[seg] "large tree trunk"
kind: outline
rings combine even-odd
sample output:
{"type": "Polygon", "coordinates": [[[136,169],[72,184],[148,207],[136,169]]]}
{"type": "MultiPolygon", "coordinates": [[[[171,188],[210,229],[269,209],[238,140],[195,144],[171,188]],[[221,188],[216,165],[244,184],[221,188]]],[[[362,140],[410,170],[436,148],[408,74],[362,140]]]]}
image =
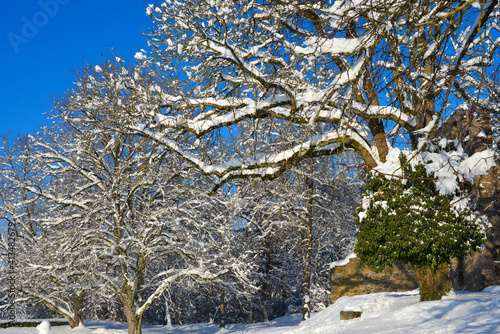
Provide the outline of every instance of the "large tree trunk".
{"type": "Polygon", "coordinates": [[[75,296],[73,308],[73,316],[69,316],[68,313],[62,312],[54,305],[46,301],[43,301],[44,305],[45,305],[51,310],[63,316],[68,322],[71,328],[75,328],[79,326],[80,322],[79,315],[80,315],[79,308],[79,297],[75,296]]]}
{"type": "Polygon", "coordinates": [[[125,307],[125,314],[127,322],[128,328],[128,334],[141,334],[142,315],[137,316],[136,317],[135,312],[132,311],[130,307],[125,307]]]}
{"type": "Polygon", "coordinates": [[[73,317],[72,319],[68,319],[70,326],[72,329],[78,327],[80,324],[79,312],[80,304],[80,297],[79,295],[75,295],[74,298],[74,308],[73,317]]]}
{"type": "MultiPolygon", "coordinates": [[[[459,280],[463,282],[455,289],[462,289],[470,291],[481,291],[487,286],[500,284],[500,270],[496,261],[500,261],[500,216],[497,212],[500,212],[500,161],[497,160],[497,165],[491,168],[486,175],[480,175],[476,177],[475,186],[471,194],[471,199],[476,211],[485,216],[492,227],[486,229],[485,251],[466,257],[463,264],[459,263],[454,269],[455,281],[459,280]],[[463,274],[463,278],[455,276],[463,274]]],[[[433,133],[433,138],[439,137],[457,140],[463,145],[464,150],[469,156],[486,149],[493,144],[493,131],[490,110],[475,106],[468,109],[458,109],[433,133]]]]}
{"type": "Polygon", "coordinates": [[[126,319],[128,327],[128,334],[141,334],[142,314],[138,315],[136,313],[136,307],[134,298],[135,294],[130,290],[124,291],[128,289],[126,287],[122,288],[126,298],[122,299],[124,306],[124,312],[126,319]]]}

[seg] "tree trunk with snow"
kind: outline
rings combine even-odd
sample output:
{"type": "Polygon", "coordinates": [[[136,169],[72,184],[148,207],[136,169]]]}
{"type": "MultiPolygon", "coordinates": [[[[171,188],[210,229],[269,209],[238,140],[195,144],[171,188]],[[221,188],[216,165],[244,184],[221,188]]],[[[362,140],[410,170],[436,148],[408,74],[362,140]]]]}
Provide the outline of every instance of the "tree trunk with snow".
{"type": "Polygon", "coordinates": [[[143,272],[140,271],[135,273],[137,275],[135,283],[130,282],[130,284],[126,279],[127,273],[123,272],[121,274],[121,292],[119,295],[123,305],[123,309],[126,319],[128,327],[128,334],[141,334],[142,316],[145,309],[142,308],[138,310],[138,307],[140,307],[137,302],[137,289],[143,279],[143,272]]]}
{"type": "Polygon", "coordinates": [[[74,298],[74,305],[73,318],[70,320],[69,318],[68,320],[71,328],[75,328],[79,326],[80,324],[80,316],[79,312],[80,308],[80,297],[79,295],[75,295],[74,298]]]}
{"type": "Polygon", "coordinates": [[[126,319],[128,327],[128,334],[141,334],[142,314],[137,315],[136,312],[136,308],[134,304],[134,300],[132,299],[127,301],[124,306],[124,312],[126,319]]]}
{"type": "MultiPolygon", "coordinates": [[[[314,184],[312,179],[309,176],[306,180],[307,194],[306,215],[304,223],[305,223],[305,231],[304,248],[302,268],[303,272],[303,281],[302,285],[303,301],[303,314],[302,319],[306,320],[310,318],[311,306],[311,278],[312,256],[313,251],[312,248],[312,240],[313,206],[314,184]]],[[[312,172],[312,168],[311,166],[310,172],[312,172]]]]}
{"type": "Polygon", "coordinates": [[[79,305],[74,305],[73,314],[71,317],[68,311],[62,311],[54,305],[49,303],[43,300],[43,304],[48,307],[51,311],[55,312],[61,315],[67,320],[69,324],[71,329],[78,327],[80,323],[79,314],[79,305]]]}
{"type": "Polygon", "coordinates": [[[169,303],[168,299],[165,296],[165,314],[163,324],[170,328],[171,326],[172,328],[172,323],[171,314],[170,310],[169,303]]]}

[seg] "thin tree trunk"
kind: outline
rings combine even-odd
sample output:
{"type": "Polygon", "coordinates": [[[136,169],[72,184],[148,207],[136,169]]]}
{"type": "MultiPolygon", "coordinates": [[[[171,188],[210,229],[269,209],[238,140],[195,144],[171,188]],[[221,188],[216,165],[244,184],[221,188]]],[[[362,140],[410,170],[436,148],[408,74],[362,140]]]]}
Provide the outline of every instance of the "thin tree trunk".
{"type": "Polygon", "coordinates": [[[207,315],[207,322],[211,324],[213,323],[213,320],[210,313],[211,306],[209,300],[209,293],[208,290],[205,296],[205,300],[207,315]]]}
{"type": "Polygon", "coordinates": [[[169,305],[169,303],[166,297],[165,298],[165,308],[164,325],[166,325],[168,327],[172,327],[172,322],[170,310],[169,305]]]}
{"type": "Polygon", "coordinates": [[[266,242],[265,257],[266,257],[265,261],[264,272],[264,281],[261,288],[261,302],[262,322],[268,322],[268,315],[266,306],[267,302],[267,291],[269,287],[268,281],[269,279],[269,274],[271,266],[271,255],[270,246],[269,242],[266,242]]]}
{"type": "MultiPolygon", "coordinates": [[[[313,206],[313,200],[314,184],[312,178],[308,177],[306,180],[307,192],[307,203],[306,210],[305,229],[306,233],[305,238],[304,251],[302,267],[303,271],[303,285],[302,283],[303,291],[303,314],[302,319],[305,320],[309,319],[311,310],[310,303],[311,274],[312,258],[312,226],[313,218],[312,214],[313,206]]],[[[312,165],[309,172],[312,173],[312,165]]]]}
{"type": "Polygon", "coordinates": [[[263,291],[261,291],[261,295],[260,302],[262,319],[260,320],[263,322],[268,322],[268,316],[266,306],[266,301],[265,292],[263,291]]]}
{"type": "Polygon", "coordinates": [[[226,322],[224,305],[225,301],[225,292],[222,288],[221,290],[220,299],[220,328],[225,328],[226,322]]]}

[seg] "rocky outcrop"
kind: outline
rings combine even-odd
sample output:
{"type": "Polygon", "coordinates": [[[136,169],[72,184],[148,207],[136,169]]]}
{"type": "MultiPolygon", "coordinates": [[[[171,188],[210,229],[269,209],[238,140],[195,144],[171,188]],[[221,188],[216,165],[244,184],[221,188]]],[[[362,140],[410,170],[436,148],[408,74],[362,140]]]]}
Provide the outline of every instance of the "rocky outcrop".
{"type": "Polygon", "coordinates": [[[398,262],[379,273],[373,271],[366,265],[360,265],[359,258],[352,258],[346,265],[334,267],[330,269],[331,297],[332,303],[342,296],[350,296],[380,292],[399,292],[412,290],[417,288],[418,286],[413,268],[404,265],[400,262],[398,262]]]}

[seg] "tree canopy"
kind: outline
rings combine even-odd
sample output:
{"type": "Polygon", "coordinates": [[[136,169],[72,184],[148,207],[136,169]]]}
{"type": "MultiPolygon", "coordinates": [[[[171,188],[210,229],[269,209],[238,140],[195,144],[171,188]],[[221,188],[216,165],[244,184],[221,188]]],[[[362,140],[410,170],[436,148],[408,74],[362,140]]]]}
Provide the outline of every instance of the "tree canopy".
{"type": "Polygon", "coordinates": [[[498,43],[498,1],[358,1],[166,1],[156,7],[151,5],[146,9],[156,25],[148,35],[153,52],[148,54],[138,53],[136,57],[151,66],[150,73],[163,79],[163,88],[156,87],[157,103],[153,109],[136,113],[137,125],[133,129],[151,137],[199,167],[204,173],[215,175],[221,183],[232,178],[252,176],[275,176],[283,172],[288,166],[308,157],[327,155],[346,150],[355,150],[371,169],[384,164],[392,151],[408,147],[413,155],[417,153],[439,123],[459,106],[464,106],[472,111],[478,108],[496,112],[496,86],[494,77],[498,43]],[[235,139],[230,159],[206,153],[205,146],[213,144],[214,136],[221,132],[238,136],[241,124],[254,130],[235,139]],[[175,139],[181,135],[199,139],[182,143],[175,139]]]}

